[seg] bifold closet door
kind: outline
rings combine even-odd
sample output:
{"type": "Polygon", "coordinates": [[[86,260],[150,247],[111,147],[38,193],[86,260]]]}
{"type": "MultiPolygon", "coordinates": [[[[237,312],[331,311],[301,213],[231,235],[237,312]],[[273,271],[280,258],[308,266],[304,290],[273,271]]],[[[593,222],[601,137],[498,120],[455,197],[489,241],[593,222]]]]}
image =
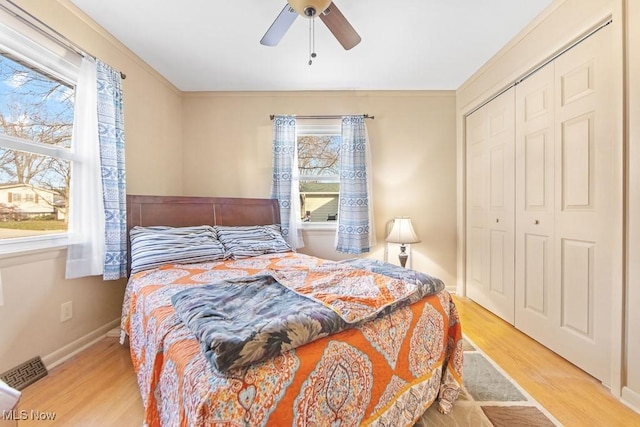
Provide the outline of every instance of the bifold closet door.
{"type": "Polygon", "coordinates": [[[554,211],[555,200],[554,196],[555,182],[554,168],[555,148],[555,115],[554,66],[552,62],[519,84],[516,89],[516,180],[515,273],[515,326],[537,340],[545,344],[553,339],[552,325],[556,327],[559,325],[553,298],[557,298],[554,279],[555,248],[554,239],[555,216],[554,211]]]}
{"type": "Polygon", "coordinates": [[[510,323],[514,322],[514,138],[514,89],[512,88],[466,117],[466,144],[467,166],[466,170],[467,240],[466,244],[467,285],[466,294],[470,298],[510,323]]]}
{"type": "Polygon", "coordinates": [[[516,93],[516,219],[516,327],[605,383],[610,380],[611,290],[614,265],[620,266],[612,256],[615,238],[612,223],[622,201],[616,199],[615,182],[614,145],[615,98],[612,85],[611,30],[606,27],[574,47],[517,86],[516,93]]]}

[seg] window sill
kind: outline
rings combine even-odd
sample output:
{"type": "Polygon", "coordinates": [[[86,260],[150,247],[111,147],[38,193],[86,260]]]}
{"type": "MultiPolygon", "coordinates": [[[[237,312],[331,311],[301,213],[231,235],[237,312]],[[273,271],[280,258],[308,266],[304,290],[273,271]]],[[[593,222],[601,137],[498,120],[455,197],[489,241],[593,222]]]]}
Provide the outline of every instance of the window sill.
{"type": "Polygon", "coordinates": [[[334,231],[337,229],[337,222],[300,222],[300,230],[305,230],[334,231]]]}
{"type": "MultiPolygon", "coordinates": [[[[6,260],[13,259],[17,261],[30,255],[59,251],[67,248],[68,242],[68,233],[53,236],[50,235],[38,237],[9,239],[0,243],[0,259],[4,265],[6,260]]],[[[16,262],[9,262],[13,265],[16,262]]]]}

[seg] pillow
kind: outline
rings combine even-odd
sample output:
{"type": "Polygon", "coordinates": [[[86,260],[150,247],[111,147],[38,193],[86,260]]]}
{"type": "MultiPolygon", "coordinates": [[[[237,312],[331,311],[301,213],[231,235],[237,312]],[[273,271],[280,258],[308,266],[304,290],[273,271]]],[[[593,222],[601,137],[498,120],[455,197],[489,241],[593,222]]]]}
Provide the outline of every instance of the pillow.
{"type": "Polygon", "coordinates": [[[246,258],[259,255],[271,253],[279,253],[293,251],[293,249],[282,237],[281,230],[279,225],[267,225],[263,226],[214,226],[216,232],[220,241],[224,246],[227,258],[237,259],[246,258]]]}
{"type": "Polygon", "coordinates": [[[217,238],[215,230],[210,226],[179,227],[154,226],[146,227],[135,226],[130,230],[131,250],[131,273],[153,268],[172,263],[191,263],[212,261],[224,259],[225,249],[217,238]]]}

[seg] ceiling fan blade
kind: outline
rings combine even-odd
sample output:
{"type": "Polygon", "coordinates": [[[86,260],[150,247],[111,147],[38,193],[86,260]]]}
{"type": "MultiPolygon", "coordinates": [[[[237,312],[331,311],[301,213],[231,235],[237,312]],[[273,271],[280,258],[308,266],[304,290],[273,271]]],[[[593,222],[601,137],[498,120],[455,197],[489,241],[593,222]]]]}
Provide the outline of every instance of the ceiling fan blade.
{"type": "Polygon", "coordinates": [[[361,38],[355,30],[336,6],[333,2],[332,2],[325,11],[320,14],[319,17],[329,29],[344,48],[345,50],[349,50],[361,42],[361,38]]]}
{"type": "Polygon", "coordinates": [[[276,46],[292,24],[298,15],[296,11],[287,4],[272,24],[263,37],[260,42],[262,45],[271,46],[276,46]]]}

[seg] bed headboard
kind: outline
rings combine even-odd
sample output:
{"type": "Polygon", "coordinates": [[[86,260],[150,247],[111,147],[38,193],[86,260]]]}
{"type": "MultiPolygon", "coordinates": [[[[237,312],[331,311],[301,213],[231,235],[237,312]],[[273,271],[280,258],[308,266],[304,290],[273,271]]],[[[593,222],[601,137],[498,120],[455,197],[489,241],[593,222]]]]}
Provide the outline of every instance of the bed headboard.
{"type": "Polygon", "coordinates": [[[129,230],[135,226],[147,226],[160,225],[178,227],[183,226],[206,225],[225,225],[232,226],[280,224],[280,213],[277,199],[236,198],[174,196],[127,195],[127,234],[128,272],[130,267],[130,251],[129,230]]]}

